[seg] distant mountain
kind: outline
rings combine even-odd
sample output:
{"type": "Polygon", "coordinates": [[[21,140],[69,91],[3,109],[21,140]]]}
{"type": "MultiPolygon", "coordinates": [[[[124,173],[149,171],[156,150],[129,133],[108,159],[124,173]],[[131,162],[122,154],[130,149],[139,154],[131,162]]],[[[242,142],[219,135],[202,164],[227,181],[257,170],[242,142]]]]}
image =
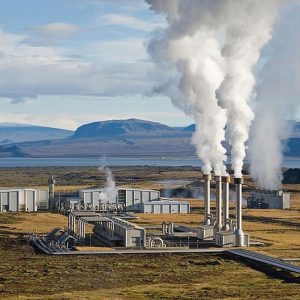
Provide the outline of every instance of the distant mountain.
{"type": "Polygon", "coordinates": [[[72,135],[73,131],[66,130],[62,129],[53,128],[40,126],[11,123],[0,123],[0,145],[4,145],[21,142],[28,141],[50,140],[57,139],[63,139],[68,137],[72,135]]]}
{"type": "Polygon", "coordinates": [[[138,135],[157,134],[172,133],[176,132],[176,129],[159,123],[154,122],[135,119],[129,119],[127,120],[116,120],[95,122],[81,126],[74,132],[73,138],[95,138],[112,137],[128,135],[138,135]]]}
{"type": "MultiPolygon", "coordinates": [[[[7,135],[2,137],[5,141],[0,147],[0,157],[99,157],[107,155],[110,156],[156,156],[160,157],[171,156],[177,156],[187,157],[195,155],[195,147],[191,143],[192,134],[195,128],[193,124],[184,128],[176,128],[158,123],[148,121],[133,119],[127,120],[116,120],[90,123],[79,127],[75,132],[44,127],[32,126],[7,125],[0,127],[0,138],[1,136],[1,130],[6,130],[7,135]],[[18,139],[22,138],[24,142],[9,142],[18,139]],[[12,134],[7,134],[11,130],[12,134]],[[51,133],[54,138],[50,137],[51,133]]],[[[300,138],[292,137],[287,143],[284,155],[290,157],[300,157],[300,138]]],[[[224,146],[230,153],[230,147],[224,142],[224,146]]],[[[300,128],[300,124],[298,122],[294,128],[300,128]]],[[[295,130],[293,136],[297,134],[295,130]]]]}
{"type": "Polygon", "coordinates": [[[293,134],[292,135],[293,138],[300,138],[300,122],[298,122],[292,121],[293,134]]]}
{"type": "Polygon", "coordinates": [[[182,129],[182,131],[194,132],[196,129],[196,128],[195,124],[192,124],[182,129]]]}

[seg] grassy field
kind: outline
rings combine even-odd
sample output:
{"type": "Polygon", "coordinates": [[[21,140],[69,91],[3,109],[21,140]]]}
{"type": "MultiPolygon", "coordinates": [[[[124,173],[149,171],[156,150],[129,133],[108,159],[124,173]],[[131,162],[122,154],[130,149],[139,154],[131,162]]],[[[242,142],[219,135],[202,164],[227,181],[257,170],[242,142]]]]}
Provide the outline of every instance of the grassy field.
{"type": "Polygon", "coordinates": [[[86,257],[56,257],[40,255],[36,255],[31,248],[18,239],[6,236],[0,238],[0,254],[3,259],[0,265],[0,298],[5,299],[299,299],[299,285],[295,283],[287,283],[279,279],[273,279],[262,273],[246,266],[241,263],[229,260],[217,255],[157,255],[86,257]]]}
{"type": "MultiPolygon", "coordinates": [[[[67,217],[54,213],[0,213],[0,299],[300,299],[300,284],[286,282],[281,279],[275,279],[242,263],[230,260],[218,255],[161,255],[72,257],[53,257],[35,254],[32,248],[26,244],[22,238],[24,234],[35,231],[41,234],[45,234],[55,227],[63,227],[67,225],[67,217]]],[[[298,185],[290,185],[283,188],[292,191],[292,210],[264,210],[244,209],[244,230],[255,240],[263,241],[266,246],[252,250],[283,258],[300,257],[300,190],[298,185]]],[[[105,177],[95,168],[21,168],[19,169],[3,169],[0,173],[0,186],[46,186],[49,175],[54,174],[58,182],[57,190],[64,191],[75,190],[82,187],[104,184],[105,177]]],[[[180,179],[197,180],[201,176],[197,168],[138,168],[113,168],[118,184],[147,188],[162,188],[165,186],[156,178],[167,179],[180,179]]],[[[188,199],[195,212],[188,214],[157,215],[145,214],[137,214],[140,218],[134,222],[142,225],[159,224],[164,220],[195,227],[203,220],[203,200],[188,199]]],[[[246,176],[246,187],[254,186],[252,180],[246,176]]],[[[234,210],[231,204],[231,213],[233,217],[234,210]]],[[[82,247],[78,250],[85,251],[87,247],[82,247]]]]}

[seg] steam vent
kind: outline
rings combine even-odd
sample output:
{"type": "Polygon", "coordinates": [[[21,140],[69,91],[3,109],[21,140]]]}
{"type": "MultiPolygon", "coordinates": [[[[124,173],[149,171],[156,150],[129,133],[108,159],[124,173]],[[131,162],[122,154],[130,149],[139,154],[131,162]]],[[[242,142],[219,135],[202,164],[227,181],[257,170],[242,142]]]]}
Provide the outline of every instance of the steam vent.
{"type": "Polygon", "coordinates": [[[214,179],[216,186],[216,214],[211,214],[211,201],[210,197],[211,193],[211,182],[212,178],[211,174],[203,174],[204,184],[204,208],[205,212],[203,224],[198,229],[198,238],[201,240],[214,240],[217,246],[226,247],[236,246],[239,247],[249,247],[249,235],[245,234],[242,229],[242,192],[243,178],[234,178],[234,182],[236,191],[235,213],[235,219],[231,220],[229,216],[229,192],[230,176],[215,176],[214,179]]]}

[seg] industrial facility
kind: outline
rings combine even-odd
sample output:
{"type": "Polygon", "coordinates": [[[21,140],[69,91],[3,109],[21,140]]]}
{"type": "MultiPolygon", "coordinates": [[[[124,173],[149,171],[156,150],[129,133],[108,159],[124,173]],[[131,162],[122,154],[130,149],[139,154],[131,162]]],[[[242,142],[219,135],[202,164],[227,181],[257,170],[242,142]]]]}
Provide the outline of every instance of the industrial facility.
{"type": "Polygon", "coordinates": [[[28,211],[49,210],[49,195],[47,190],[31,189],[23,189],[18,188],[14,189],[0,189],[0,212],[9,212],[28,211]]]}
{"type": "Polygon", "coordinates": [[[247,208],[266,209],[290,209],[290,193],[285,192],[281,191],[252,191],[247,199],[247,208]]]}
{"type": "Polygon", "coordinates": [[[242,190],[243,178],[235,178],[234,181],[236,188],[236,213],[235,220],[231,220],[229,217],[229,190],[230,176],[216,176],[214,177],[216,185],[216,213],[214,216],[211,212],[211,201],[210,197],[211,183],[212,178],[210,174],[204,174],[204,203],[205,211],[204,222],[198,229],[198,238],[202,240],[214,240],[216,245],[221,247],[240,246],[249,246],[249,236],[243,232],[242,227],[242,190]]]}
{"type": "Polygon", "coordinates": [[[79,191],[79,198],[67,198],[62,201],[61,206],[66,210],[81,210],[104,211],[122,211],[144,213],[162,214],[167,213],[190,213],[190,206],[188,202],[184,201],[175,201],[171,199],[160,197],[160,192],[155,190],[134,189],[128,188],[117,188],[116,199],[111,203],[103,201],[102,195],[105,193],[104,189],[84,189],[79,191]]]}
{"type": "MultiPolygon", "coordinates": [[[[204,190],[204,222],[196,228],[191,228],[164,221],[158,233],[148,233],[148,229],[156,231],[157,227],[147,229],[130,222],[130,219],[138,218],[134,213],[155,214],[190,214],[190,204],[186,201],[179,201],[169,198],[160,197],[160,192],[155,190],[124,188],[116,188],[113,199],[107,199],[105,188],[83,189],[71,196],[55,197],[55,180],[53,176],[49,179],[49,190],[20,189],[0,190],[0,205],[1,211],[33,211],[57,208],[59,212],[68,216],[68,224],[66,229],[59,229],[44,241],[48,246],[52,243],[58,244],[62,249],[67,248],[66,243],[69,239],[71,243],[86,243],[86,225],[90,223],[93,227],[93,239],[99,241],[102,245],[128,247],[145,247],[149,245],[165,245],[165,243],[172,243],[177,246],[176,240],[180,239],[180,244],[193,242],[199,244],[211,244],[222,247],[243,246],[249,246],[249,236],[242,231],[242,178],[235,178],[234,182],[236,190],[236,213],[234,221],[229,216],[229,194],[230,176],[214,176],[216,195],[216,211],[212,214],[211,207],[211,184],[212,178],[211,174],[204,174],[203,178],[204,190]],[[71,242],[69,235],[73,237],[71,242]]],[[[252,207],[289,208],[289,194],[283,193],[255,193],[250,194],[247,205],[252,207]]]]}

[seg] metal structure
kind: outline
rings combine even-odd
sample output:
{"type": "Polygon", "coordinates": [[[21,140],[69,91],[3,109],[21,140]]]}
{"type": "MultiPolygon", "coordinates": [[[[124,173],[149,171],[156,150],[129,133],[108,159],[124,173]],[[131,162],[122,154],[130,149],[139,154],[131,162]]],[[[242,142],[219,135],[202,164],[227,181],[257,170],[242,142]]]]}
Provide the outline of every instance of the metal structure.
{"type": "Polygon", "coordinates": [[[18,189],[0,189],[0,212],[8,212],[29,211],[48,210],[48,191],[44,190],[34,189],[22,189],[16,188],[18,189]]]}
{"type": "Polygon", "coordinates": [[[118,188],[118,190],[117,203],[122,204],[129,210],[136,205],[141,203],[145,203],[156,200],[160,198],[160,192],[155,190],[136,189],[126,188],[118,188]]]}
{"type": "Polygon", "coordinates": [[[175,201],[171,199],[165,198],[160,198],[146,202],[140,203],[133,205],[132,205],[125,210],[130,211],[142,213],[163,214],[167,214],[178,213],[176,214],[185,213],[190,213],[190,204],[186,201],[175,201]]]}
{"type": "Polygon", "coordinates": [[[230,176],[215,176],[216,188],[216,215],[210,214],[210,207],[207,206],[210,204],[210,190],[211,174],[204,174],[204,201],[205,211],[204,222],[198,228],[198,238],[201,240],[214,240],[216,245],[223,247],[240,246],[249,246],[249,236],[243,232],[242,227],[242,190],[243,178],[235,178],[234,180],[236,191],[236,212],[235,221],[229,219],[229,190],[230,176]]]}
{"type": "Polygon", "coordinates": [[[53,175],[52,174],[48,181],[49,189],[49,203],[48,207],[51,209],[55,209],[56,204],[55,201],[55,188],[56,180],[55,180],[53,175]]]}
{"type": "Polygon", "coordinates": [[[116,217],[111,217],[104,220],[96,223],[93,230],[94,236],[102,242],[110,246],[136,247],[145,247],[146,241],[146,230],[141,227],[116,217]]]}
{"type": "Polygon", "coordinates": [[[247,208],[268,209],[290,209],[290,193],[284,192],[282,190],[276,191],[262,191],[258,190],[256,191],[252,191],[247,199],[247,208]]]}

